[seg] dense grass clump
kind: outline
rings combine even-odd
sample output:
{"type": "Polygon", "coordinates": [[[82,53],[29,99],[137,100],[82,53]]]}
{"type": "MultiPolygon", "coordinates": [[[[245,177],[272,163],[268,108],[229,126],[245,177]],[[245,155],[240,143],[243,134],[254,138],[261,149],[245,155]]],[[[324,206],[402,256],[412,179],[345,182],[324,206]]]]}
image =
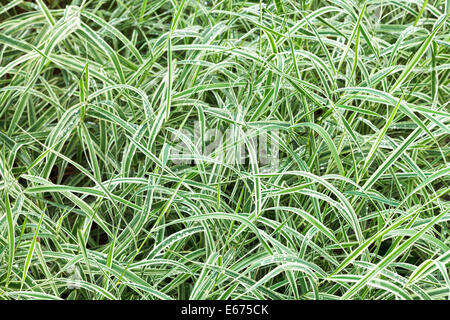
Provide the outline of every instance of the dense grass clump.
{"type": "Polygon", "coordinates": [[[450,299],[450,230],[450,111],[450,2],[445,0],[378,1],[330,0],[247,0],[109,0],[37,1],[2,0],[0,10],[0,299],[378,299],[450,299]]]}

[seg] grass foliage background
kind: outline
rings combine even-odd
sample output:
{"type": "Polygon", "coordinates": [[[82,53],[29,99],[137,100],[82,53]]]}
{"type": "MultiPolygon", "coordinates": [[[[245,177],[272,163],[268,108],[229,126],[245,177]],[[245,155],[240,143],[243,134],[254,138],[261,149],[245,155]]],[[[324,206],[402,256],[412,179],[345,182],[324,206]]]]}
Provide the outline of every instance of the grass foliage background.
{"type": "Polygon", "coordinates": [[[450,299],[449,265],[450,261],[449,219],[450,47],[449,0],[296,1],[183,0],[37,1],[1,0],[0,15],[0,299],[450,299]],[[218,158],[200,156],[208,128],[238,131],[279,132],[279,167],[226,163],[218,158]],[[198,141],[188,141],[192,159],[199,160],[191,165],[174,163],[172,134],[182,128],[192,131],[197,120],[203,133],[198,141]]]}

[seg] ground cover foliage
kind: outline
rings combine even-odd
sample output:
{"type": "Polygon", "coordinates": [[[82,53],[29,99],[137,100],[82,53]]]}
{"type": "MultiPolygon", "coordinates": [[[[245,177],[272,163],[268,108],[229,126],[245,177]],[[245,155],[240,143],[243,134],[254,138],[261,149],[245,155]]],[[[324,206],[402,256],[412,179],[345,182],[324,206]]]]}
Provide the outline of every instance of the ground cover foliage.
{"type": "Polygon", "coordinates": [[[47,1],[2,0],[0,14],[0,299],[450,299],[449,185],[450,3],[444,0],[320,1],[161,0],[47,1]],[[204,155],[203,150],[211,143],[208,130],[236,132],[234,143],[219,145],[228,152],[244,145],[247,151],[246,161],[225,161],[220,152],[204,155]],[[263,134],[277,148],[263,164],[249,138],[263,134]],[[187,157],[182,162],[173,151],[182,142],[187,157]]]}

